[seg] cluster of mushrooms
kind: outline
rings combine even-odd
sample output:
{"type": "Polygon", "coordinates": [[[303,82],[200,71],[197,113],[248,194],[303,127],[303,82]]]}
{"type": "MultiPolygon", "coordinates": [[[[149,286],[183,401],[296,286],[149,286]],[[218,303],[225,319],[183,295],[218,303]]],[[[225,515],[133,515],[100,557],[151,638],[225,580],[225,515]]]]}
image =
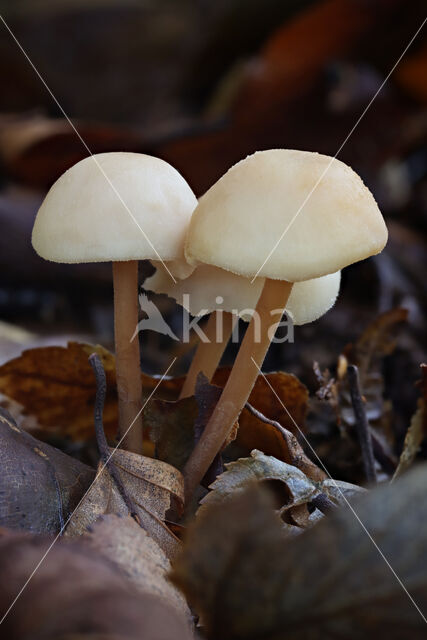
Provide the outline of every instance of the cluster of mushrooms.
{"type": "Polygon", "coordinates": [[[138,339],[131,340],[138,322],[138,260],[150,259],[158,271],[144,283],[146,289],[172,297],[194,315],[211,313],[205,332],[209,342],[200,340],[180,396],[192,396],[199,371],[211,380],[239,316],[249,322],[231,373],[217,404],[184,470],[187,497],[191,496],[229,434],[251,392],[282,313],[286,311],[296,326],[314,321],[332,307],[338,295],[342,268],[380,252],[387,242],[387,229],[375,200],[358,175],[341,161],[317,153],[279,149],[257,152],[236,164],[198,200],[183,177],[170,164],[149,155],[120,152],[104,153],[84,159],[61,176],[48,192],[35,220],[32,243],[40,257],[63,263],[113,262],[116,365],[119,409],[119,431],[126,449],[142,453],[142,395],[138,339]]]}

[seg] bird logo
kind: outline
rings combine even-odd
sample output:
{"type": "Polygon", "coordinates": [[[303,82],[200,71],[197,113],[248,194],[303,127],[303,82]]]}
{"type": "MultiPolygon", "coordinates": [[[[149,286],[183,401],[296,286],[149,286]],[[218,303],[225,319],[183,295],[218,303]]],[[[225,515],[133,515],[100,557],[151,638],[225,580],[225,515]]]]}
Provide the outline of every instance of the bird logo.
{"type": "Polygon", "coordinates": [[[139,302],[141,310],[148,316],[140,320],[137,325],[134,333],[131,339],[132,342],[141,330],[151,330],[164,335],[168,336],[174,340],[179,341],[179,339],[166,322],[158,308],[153,302],[149,300],[146,294],[142,293],[139,296],[139,302]]]}

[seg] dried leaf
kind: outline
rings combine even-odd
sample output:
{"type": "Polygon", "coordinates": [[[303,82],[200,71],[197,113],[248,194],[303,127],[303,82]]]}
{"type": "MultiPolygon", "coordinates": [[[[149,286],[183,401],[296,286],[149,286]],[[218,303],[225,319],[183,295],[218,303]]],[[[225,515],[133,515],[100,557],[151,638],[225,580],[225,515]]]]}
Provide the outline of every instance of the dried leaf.
{"type": "Polygon", "coordinates": [[[249,458],[243,458],[225,465],[227,470],[220,475],[210,487],[211,491],[202,501],[198,514],[218,503],[222,503],[235,493],[241,491],[251,482],[261,482],[278,481],[283,484],[283,490],[280,497],[282,501],[277,507],[289,507],[307,503],[319,490],[318,486],[306,477],[304,473],[297,468],[287,464],[271,456],[267,456],[260,451],[254,450],[249,458]]]}
{"type": "Polygon", "coordinates": [[[0,450],[0,464],[2,481],[0,495],[0,525],[16,529],[23,529],[36,533],[58,533],[95,477],[94,471],[89,467],[54,448],[37,440],[19,428],[11,416],[4,410],[0,408],[0,431],[2,443],[0,450]]]}
{"type": "Polygon", "coordinates": [[[202,616],[209,638],[236,639],[275,639],[285,637],[293,640],[330,638],[377,639],[379,633],[391,640],[407,637],[417,640],[425,637],[425,621],[397,579],[397,575],[422,612],[427,610],[426,529],[419,524],[427,517],[425,494],[427,467],[423,466],[409,472],[393,484],[381,486],[354,501],[354,512],[347,508],[337,509],[314,527],[295,537],[286,537],[270,505],[254,488],[207,508],[189,529],[183,553],[174,564],[172,579],[184,592],[202,616]],[[393,568],[395,576],[379,552],[378,547],[393,568]]]}
{"type": "MultiPolygon", "coordinates": [[[[200,437],[212,413],[221,394],[221,388],[210,384],[205,376],[200,372],[197,381],[194,397],[186,398],[173,402],[158,400],[151,401],[144,411],[144,424],[150,428],[150,434],[155,443],[155,453],[157,458],[171,464],[180,470],[183,469],[196,443],[200,437]]],[[[203,484],[207,487],[223,469],[221,455],[218,453],[204,479],[203,484]]],[[[224,448],[235,439],[238,427],[237,422],[224,444],[224,448]]]]}
{"type": "MultiPolygon", "coordinates": [[[[25,351],[18,357],[0,366],[0,392],[21,405],[22,414],[15,416],[22,428],[35,429],[38,436],[59,434],[77,440],[85,440],[93,437],[93,409],[96,389],[95,380],[87,357],[92,353],[97,353],[101,359],[105,370],[107,381],[107,393],[104,412],[104,425],[107,436],[112,440],[116,436],[118,416],[114,355],[99,345],[91,345],[71,342],[65,347],[44,347],[25,351]],[[37,423],[34,427],[34,417],[37,423]]],[[[182,383],[182,379],[162,381],[161,391],[168,395],[174,395],[182,383]]],[[[159,379],[142,374],[143,390],[144,395],[148,396],[158,383],[159,379]]]]}
{"type": "MultiPolygon", "coordinates": [[[[305,421],[308,404],[308,390],[294,375],[281,372],[276,372],[264,375],[269,384],[265,381],[263,376],[258,376],[248,400],[249,403],[267,417],[278,422],[285,428],[297,435],[298,431],[295,427],[294,421],[301,430],[305,431],[305,421]],[[273,388],[273,392],[269,385],[273,388]]],[[[258,422],[248,412],[242,412],[239,421],[240,427],[237,442],[245,446],[245,438],[252,438],[251,433],[259,428],[258,422]]],[[[213,378],[213,384],[223,387],[227,380],[230,372],[230,368],[219,368],[213,378]]],[[[269,439],[264,433],[265,447],[269,439]]],[[[271,446],[275,446],[274,441],[271,446]]]]}
{"type": "Polygon", "coordinates": [[[418,408],[412,417],[410,425],[405,437],[403,448],[393,479],[397,477],[407,470],[413,463],[419,450],[421,444],[427,434],[427,365],[421,365],[422,373],[422,378],[418,385],[420,387],[422,395],[418,402],[418,408]]]}
{"type": "Polygon", "coordinates": [[[130,516],[122,517],[111,514],[100,517],[88,530],[83,536],[82,540],[92,548],[115,564],[138,589],[142,593],[157,595],[190,620],[190,613],[185,600],[179,592],[169,581],[167,576],[170,571],[170,563],[165,554],[154,540],[130,516]]]}
{"type": "Polygon", "coordinates": [[[391,354],[396,346],[394,335],[399,324],[407,321],[408,311],[402,308],[396,308],[379,315],[364,331],[355,344],[347,347],[345,354],[350,362],[358,366],[362,388],[365,390],[365,376],[371,371],[377,371],[379,362],[387,355],[391,354]]]}
{"type": "Polygon", "coordinates": [[[144,407],[143,420],[144,427],[149,429],[151,437],[155,444],[155,457],[182,470],[194,446],[194,427],[198,411],[197,404],[194,396],[174,402],[154,398],[144,407]]]}
{"type": "MultiPolygon", "coordinates": [[[[234,462],[226,464],[226,471],[220,475],[210,487],[211,491],[203,498],[198,513],[202,512],[216,504],[221,503],[246,488],[247,484],[257,482],[265,483],[273,492],[276,498],[276,506],[282,515],[285,511],[292,510],[311,501],[318,494],[323,493],[336,504],[342,504],[350,497],[365,490],[358,486],[324,477],[321,481],[315,481],[311,479],[295,466],[283,462],[271,456],[267,456],[260,451],[254,450],[248,458],[242,458],[234,462]]],[[[300,519],[301,513],[306,515],[304,509],[294,512],[295,519],[300,519]]]]}
{"type": "Polygon", "coordinates": [[[119,638],[123,640],[159,640],[190,640],[186,617],[157,595],[138,591],[122,570],[92,549],[81,543],[59,540],[52,546],[52,538],[19,533],[4,532],[0,537],[0,563],[2,567],[2,580],[0,586],[0,611],[6,612],[32,573],[34,573],[2,624],[2,637],[23,640],[56,640],[70,638],[89,640],[96,638],[119,638]]]}
{"type": "Polygon", "coordinates": [[[239,449],[248,453],[254,449],[258,449],[268,455],[272,455],[276,458],[299,468],[310,478],[315,481],[321,481],[326,477],[326,473],[310,460],[299,443],[295,435],[283,427],[278,423],[267,418],[260,412],[248,403],[243,411],[243,418],[248,412],[252,417],[250,423],[242,419],[237,438],[239,449]]]}
{"type": "MultiPolygon", "coordinates": [[[[135,504],[137,515],[142,526],[157,543],[169,558],[174,557],[180,542],[165,523],[166,515],[171,508],[182,511],[184,496],[183,476],[178,470],[164,462],[119,449],[115,449],[113,456],[113,460],[127,494],[135,504]]],[[[128,515],[128,510],[118,490],[106,469],[100,466],[96,479],[66,529],[66,535],[72,536],[81,535],[101,515],[109,513],[120,515],[128,515]]]]}

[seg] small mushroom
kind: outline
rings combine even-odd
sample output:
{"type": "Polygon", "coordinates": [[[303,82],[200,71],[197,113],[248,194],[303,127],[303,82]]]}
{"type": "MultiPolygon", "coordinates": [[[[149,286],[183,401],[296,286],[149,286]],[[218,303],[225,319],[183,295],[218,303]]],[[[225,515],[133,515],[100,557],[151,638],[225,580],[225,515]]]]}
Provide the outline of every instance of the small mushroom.
{"type": "MultiPolygon", "coordinates": [[[[211,314],[204,331],[209,342],[199,341],[197,348],[180,394],[180,398],[193,395],[198,374],[202,371],[207,378],[211,380],[217,368],[229,340],[238,316],[249,323],[264,285],[264,278],[257,278],[253,284],[248,279],[217,267],[201,264],[193,272],[190,276],[174,283],[165,271],[160,269],[143,284],[147,290],[168,295],[193,316],[211,314]]],[[[295,284],[287,302],[285,310],[295,325],[303,325],[314,321],[327,312],[334,304],[338,295],[341,273],[337,272],[323,277],[295,284]]]]}
{"type": "Polygon", "coordinates": [[[321,277],[337,272],[346,266],[380,252],[387,242],[387,229],[375,200],[358,175],[341,161],[316,153],[278,149],[255,153],[235,165],[200,198],[191,220],[185,250],[189,264],[210,264],[243,276],[255,283],[258,276],[266,280],[256,308],[261,327],[260,340],[255,340],[254,320],[249,324],[231,373],[217,405],[185,468],[186,490],[188,498],[202,478],[236,421],[251,391],[271,341],[271,311],[286,308],[294,283],[321,277]]]}
{"type": "Polygon", "coordinates": [[[169,267],[178,272],[180,267],[188,272],[188,266],[182,258],[182,246],[188,224],[197,201],[186,181],[172,166],[157,158],[137,153],[111,152],[85,158],[69,169],[52,186],[38,212],[34,225],[32,237],[33,247],[40,256],[50,261],[66,263],[113,262],[114,310],[117,384],[119,410],[119,432],[125,448],[140,453],[142,449],[142,425],[141,412],[142,396],[139,345],[138,339],[131,340],[138,322],[138,259],[161,260],[172,281],[169,267]]]}

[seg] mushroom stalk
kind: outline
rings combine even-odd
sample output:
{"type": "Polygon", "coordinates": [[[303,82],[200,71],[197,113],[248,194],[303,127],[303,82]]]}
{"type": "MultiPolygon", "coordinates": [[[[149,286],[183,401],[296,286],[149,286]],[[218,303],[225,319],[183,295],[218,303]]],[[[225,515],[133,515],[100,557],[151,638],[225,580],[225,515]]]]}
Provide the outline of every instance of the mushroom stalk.
{"type": "Polygon", "coordinates": [[[186,499],[188,500],[201,480],[229,434],[241,411],[247,401],[259,372],[257,367],[261,367],[273,336],[270,331],[272,324],[272,312],[278,309],[285,309],[293,284],[285,281],[266,279],[263,290],[257,304],[256,311],[249,324],[230,375],[218,402],[205,428],[184,469],[184,474],[186,489],[186,499]]]}
{"type": "Polygon", "coordinates": [[[179,398],[180,399],[194,395],[198,373],[202,372],[210,382],[218,366],[238,318],[235,314],[225,311],[221,311],[222,319],[222,330],[221,335],[217,335],[217,326],[219,311],[211,313],[205,328],[204,332],[209,342],[204,342],[200,340],[195,353],[182,388],[179,398]]]}
{"type": "Polygon", "coordinates": [[[136,453],[142,453],[142,418],[140,414],[142,403],[142,386],[140,364],[140,353],[138,336],[131,340],[138,322],[138,261],[113,262],[114,311],[116,370],[119,416],[119,437],[123,439],[122,444],[123,448],[136,453]]]}

